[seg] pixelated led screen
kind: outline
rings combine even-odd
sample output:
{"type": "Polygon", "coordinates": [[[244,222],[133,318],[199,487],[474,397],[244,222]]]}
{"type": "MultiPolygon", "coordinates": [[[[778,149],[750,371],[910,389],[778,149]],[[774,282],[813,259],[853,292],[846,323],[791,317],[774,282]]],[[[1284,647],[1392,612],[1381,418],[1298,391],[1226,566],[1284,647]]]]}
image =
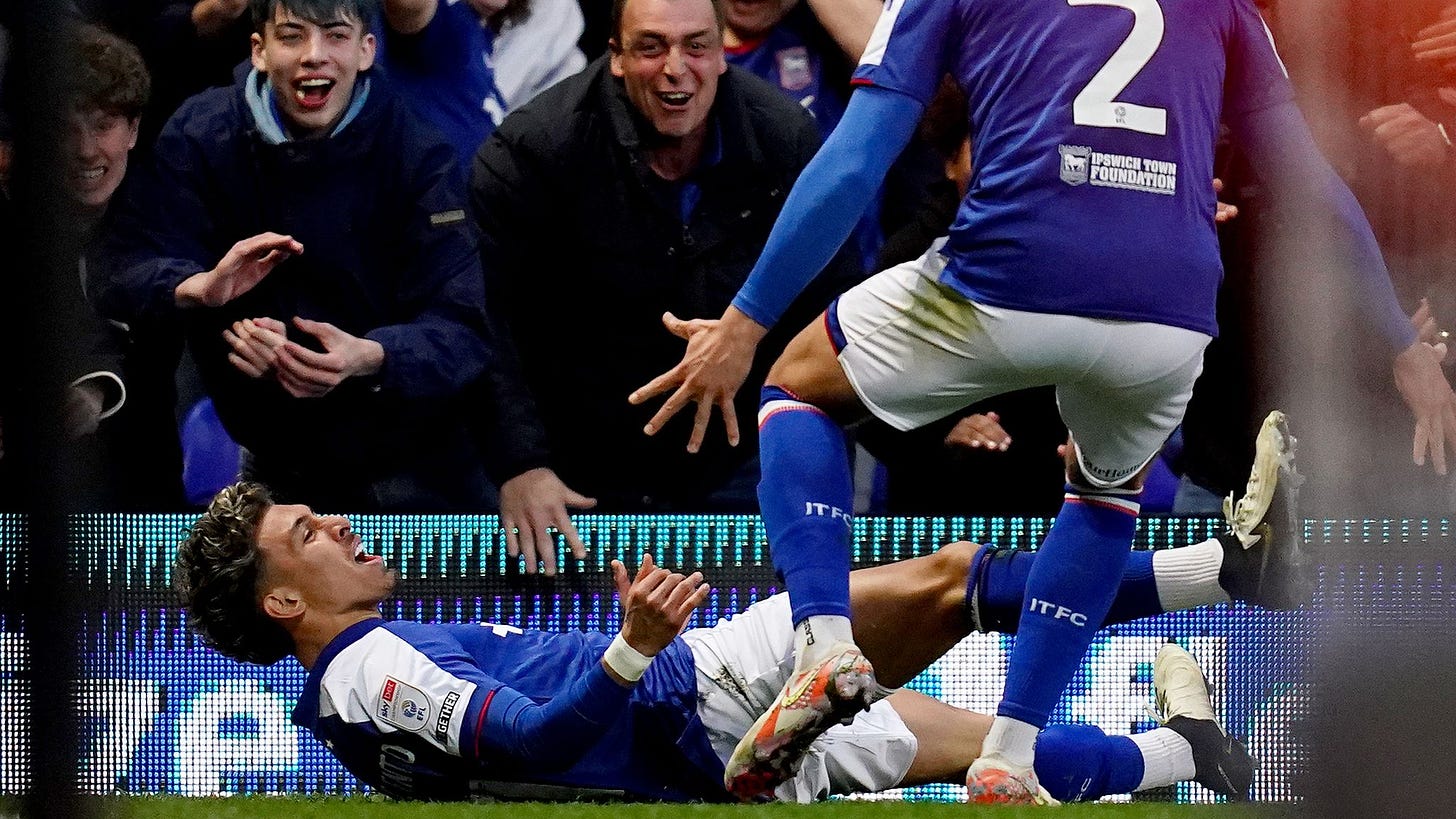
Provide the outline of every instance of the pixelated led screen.
{"type": "MultiPolygon", "coordinates": [[[[348,794],[362,789],[317,741],[288,721],[306,675],[291,658],[269,668],[236,664],[205,649],[188,631],[168,588],[171,553],[188,516],[95,516],[72,519],[72,561],[86,581],[89,605],[82,617],[81,719],[86,734],[79,784],[88,791],[207,795],[268,792],[348,794]]],[[[368,545],[402,573],[395,597],[384,605],[385,616],[431,622],[485,622],[548,630],[582,629],[614,632],[620,624],[607,561],[652,552],[663,565],[702,570],[715,588],[693,625],[708,625],[778,590],[757,518],[720,516],[582,516],[577,525],[593,550],[592,560],[567,566],[555,580],[523,576],[509,559],[493,516],[360,516],[352,519],[368,545]]],[[[1292,799],[1289,777],[1301,753],[1290,728],[1307,706],[1305,673],[1313,618],[1305,612],[1270,612],[1239,604],[1174,614],[1102,631],[1053,720],[1094,723],[1115,734],[1150,728],[1151,662],[1160,643],[1175,638],[1197,656],[1217,693],[1223,721],[1262,761],[1253,796],[1270,802],[1292,799]]],[[[960,538],[1033,549],[1050,525],[1047,519],[870,519],[855,521],[856,564],[869,565],[918,555],[960,538]]],[[[998,699],[1011,638],[974,634],[913,682],[911,686],[958,706],[990,712],[998,699]]],[[[14,602],[0,606],[0,783],[0,793],[19,793],[28,780],[22,744],[29,731],[29,706],[21,679],[27,650],[14,602]]],[[[1398,618],[1401,606],[1441,587],[1441,574],[1361,565],[1322,570],[1316,604],[1375,608],[1398,618]]],[[[1450,541],[1447,523],[1306,523],[1310,543],[1450,541]]],[[[1220,525],[1209,519],[1147,519],[1140,523],[1139,548],[1164,548],[1203,541],[1220,525]]],[[[23,519],[0,516],[0,563],[8,602],[20,588],[23,519]]],[[[1182,801],[1213,801],[1212,794],[1193,784],[1149,796],[1182,801]]],[[[955,799],[961,788],[937,786],[891,794],[906,799],[955,799]]]]}

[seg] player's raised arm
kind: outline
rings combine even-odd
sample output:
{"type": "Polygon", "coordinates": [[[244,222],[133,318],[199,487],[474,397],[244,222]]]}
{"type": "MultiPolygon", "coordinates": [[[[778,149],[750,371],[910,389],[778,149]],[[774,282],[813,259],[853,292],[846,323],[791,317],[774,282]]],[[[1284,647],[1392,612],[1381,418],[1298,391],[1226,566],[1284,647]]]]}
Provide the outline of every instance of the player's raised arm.
{"type": "Polygon", "coordinates": [[[573,764],[590,748],[617,717],[630,692],[655,657],[676,638],[695,609],[706,599],[709,589],[699,572],[685,576],[656,566],[647,555],[631,582],[621,561],[613,561],[613,575],[624,607],[623,628],[605,651],[601,661],[574,682],[566,695],[541,705],[504,685],[479,697],[483,713],[474,724],[484,725],[478,734],[467,728],[461,742],[462,755],[485,748],[506,752],[511,758],[548,769],[563,769],[573,764]]]}
{"type": "Polygon", "coordinates": [[[1337,258],[1346,259],[1358,302],[1368,306],[1361,314],[1385,343],[1392,356],[1395,385],[1414,415],[1413,462],[1423,466],[1428,454],[1438,474],[1446,474],[1446,443],[1456,449],[1456,398],[1439,365],[1443,353],[1418,340],[1397,300],[1381,252],[1367,220],[1353,194],[1318,151],[1304,118],[1292,101],[1230,119],[1236,135],[1276,202],[1296,202],[1308,216],[1332,220],[1343,228],[1330,233],[1332,241],[1343,243],[1337,258]]]}
{"type": "Polygon", "coordinates": [[[861,88],[853,95],[842,120],[796,182],[747,281],[719,320],[682,321],[668,313],[663,319],[669,330],[689,342],[681,363],[629,395],[629,402],[637,405],[671,390],[671,394],[643,431],[652,436],[690,402],[698,407],[688,449],[696,453],[705,435],[715,406],[723,411],[728,440],[736,446],[739,436],[731,401],[749,372],[755,347],[792,302],[838,251],[880,186],[892,163],[910,140],[924,106],[919,101],[901,92],[871,86],[861,88]]]}
{"type": "Polygon", "coordinates": [[[682,632],[692,612],[705,600],[710,589],[699,572],[683,575],[655,565],[650,554],[643,554],[637,573],[630,581],[626,566],[619,559],[611,562],[614,580],[624,612],[622,628],[603,656],[602,664],[621,685],[633,685],[639,680],[650,661],[682,632]]]}
{"type": "Polygon", "coordinates": [[[1413,462],[1423,466],[1428,452],[1439,475],[1446,473],[1445,444],[1456,446],[1456,399],[1438,364],[1445,352],[1420,341],[1396,298],[1381,251],[1368,222],[1355,197],[1319,151],[1305,119],[1295,103],[1292,87],[1268,30],[1251,3],[1241,0],[1235,4],[1235,31],[1230,43],[1223,116],[1278,208],[1297,208],[1303,217],[1334,227],[1326,233],[1335,246],[1333,255],[1348,272],[1356,300],[1366,308],[1360,312],[1370,330],[1384,342],[1392,357],[1396,387],[1415,417],[1413,462]]]}

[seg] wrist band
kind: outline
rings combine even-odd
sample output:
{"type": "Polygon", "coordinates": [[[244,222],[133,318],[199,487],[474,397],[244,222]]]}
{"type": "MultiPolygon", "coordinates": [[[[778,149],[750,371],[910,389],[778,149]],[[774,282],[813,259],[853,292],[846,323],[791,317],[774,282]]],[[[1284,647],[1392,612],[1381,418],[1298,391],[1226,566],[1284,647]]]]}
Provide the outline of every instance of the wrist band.
{"type": "Polygon", "coordinates": [[[604,652],[603,661],[615,672],[624,679],[630,682],[636,682],[640,679],[651,662],[653,657],[643,655],[628,644],[619,632],[604,652]]]}

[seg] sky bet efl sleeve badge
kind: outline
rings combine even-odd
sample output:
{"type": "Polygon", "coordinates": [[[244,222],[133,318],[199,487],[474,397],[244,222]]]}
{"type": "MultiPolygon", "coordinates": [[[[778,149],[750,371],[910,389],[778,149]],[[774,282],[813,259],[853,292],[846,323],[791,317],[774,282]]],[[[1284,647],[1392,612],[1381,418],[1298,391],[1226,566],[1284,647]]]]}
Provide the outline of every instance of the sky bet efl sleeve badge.
{"type": "Polygon", "coordinates": [[[391,676],[386,678],[378,703],[377,714],[382,721],[401,729],[414,732],[423,729],[427,723],[430,711],[430,703],[425,694],[419,689],[399,681],[391,676]]]}

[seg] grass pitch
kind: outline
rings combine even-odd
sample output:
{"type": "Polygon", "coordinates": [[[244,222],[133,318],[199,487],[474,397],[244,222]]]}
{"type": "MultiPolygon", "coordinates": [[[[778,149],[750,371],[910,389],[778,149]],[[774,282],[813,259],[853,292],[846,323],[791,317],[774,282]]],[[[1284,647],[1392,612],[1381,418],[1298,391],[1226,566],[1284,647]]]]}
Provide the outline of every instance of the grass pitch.
{"type": "Polygon", "coordinates": [[[346,798],[248,797],[218,798],[152,797],[120,797],[103,800],[102,815],[130,819],[340,819],[963,819],[969,811],[996,817],[1039,817],[1043,819],[1080,819],[1087,816],[1102,819],[1256,819],[1294,817],[1293,808],[1273,806],[1177,805],[1161,803],[1066,805],[1049,817],[1044,808],[973,808],[958,804],[915,802],[834,802],[811,805],[704,805],[648,804],[608,805],[521,803],[499,804],[439,804],[399,803],[365,797],[346,798]]]}

